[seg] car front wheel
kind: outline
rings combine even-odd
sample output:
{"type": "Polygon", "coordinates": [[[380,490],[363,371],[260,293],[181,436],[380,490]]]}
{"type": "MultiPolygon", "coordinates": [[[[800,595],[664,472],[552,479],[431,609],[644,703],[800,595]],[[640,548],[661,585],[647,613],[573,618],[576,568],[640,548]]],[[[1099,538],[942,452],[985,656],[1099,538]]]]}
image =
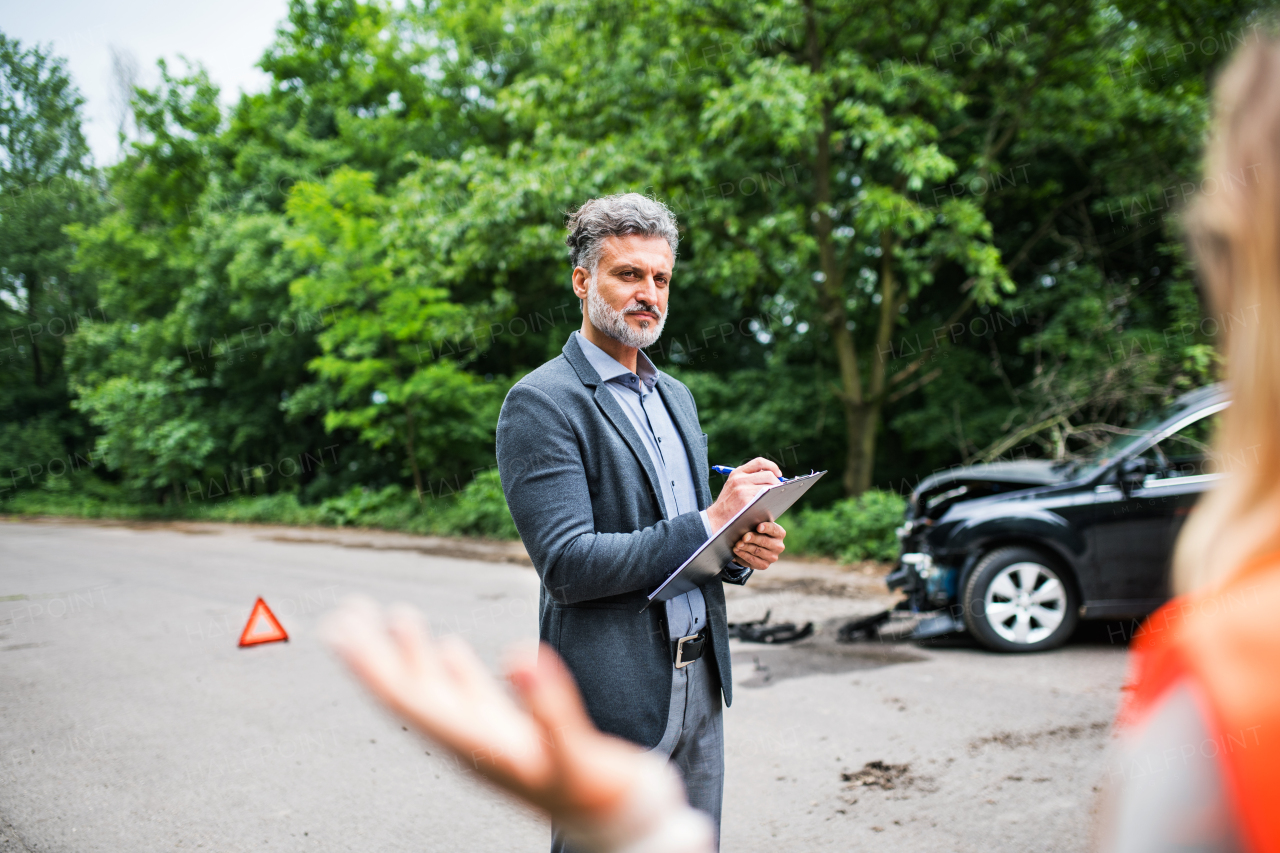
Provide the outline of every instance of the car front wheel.
{"type": "Polygon", "coordinates": [[[965,624],[972,635],[988,649],[1005,652],[1026,652],[1058,648],[1070,635],[1078,622],[1078,600],[1069,578],[1039,552],[1029,548],[1014,546],[996,549],[983,556],[970,574],[963,597],[965,624]]]}

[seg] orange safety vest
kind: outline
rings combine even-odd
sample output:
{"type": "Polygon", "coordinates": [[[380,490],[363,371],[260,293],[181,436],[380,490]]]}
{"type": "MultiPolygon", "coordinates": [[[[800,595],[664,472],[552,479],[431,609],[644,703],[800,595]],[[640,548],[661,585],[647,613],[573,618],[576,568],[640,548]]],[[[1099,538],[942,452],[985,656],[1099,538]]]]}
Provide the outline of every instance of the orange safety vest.
{"type": "Polygon", "coordinates": [[[1117,725],[1124,727],[1140,724],[1171,686],[1190,678],[1207,702],[1205,723],[1215,739],[1198,747],[1204,755],[1218,757],[1227,793],[1247,849],[1256,853],[1280,853],[1280,552],[1251,561],[1224,585],[1212,591],[1175,598],[1151,616],[1135,636],[1133,646],[1133,679],[1117,725]]]}

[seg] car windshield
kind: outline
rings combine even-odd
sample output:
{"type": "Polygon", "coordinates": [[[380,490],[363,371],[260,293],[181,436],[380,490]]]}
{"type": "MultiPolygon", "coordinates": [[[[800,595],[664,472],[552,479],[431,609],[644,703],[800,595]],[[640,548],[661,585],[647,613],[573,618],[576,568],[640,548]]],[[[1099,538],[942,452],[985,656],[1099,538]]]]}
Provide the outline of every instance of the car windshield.
{"type": "Polygon", "coordinates": [[[1132,428],[1119,428],[1091,455],[1081,459],[1071,460],[1060,463],[1062,476],[1070,478],[1085,477],[1093,475],[1123,454],[1132,446],[1143,439],[1155,428],[1178,412],[1183,407],[1176,404],[1171,404],[1151,415],[1132,428]]]}

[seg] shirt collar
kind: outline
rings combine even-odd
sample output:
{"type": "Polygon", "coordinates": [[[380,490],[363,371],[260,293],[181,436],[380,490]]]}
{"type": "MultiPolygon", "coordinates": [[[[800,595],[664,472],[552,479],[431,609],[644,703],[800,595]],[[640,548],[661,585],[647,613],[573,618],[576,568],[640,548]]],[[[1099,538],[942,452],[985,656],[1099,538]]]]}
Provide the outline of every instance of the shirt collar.
{"type": "Polygon", "coordinates": [[[652,391],[656,384],[660,374],[652,362],[642,350],[637,353],[637,370],[634,374],[609,354],[594,344],[579,332],[575,330],[574,334],[581,349],[588,361],[597,372],[602,382],[617,381],[625,385],[632,384],[626,381],[626,377],[638,375],[639,381],[643,383],[647,390],[652,391]]]}

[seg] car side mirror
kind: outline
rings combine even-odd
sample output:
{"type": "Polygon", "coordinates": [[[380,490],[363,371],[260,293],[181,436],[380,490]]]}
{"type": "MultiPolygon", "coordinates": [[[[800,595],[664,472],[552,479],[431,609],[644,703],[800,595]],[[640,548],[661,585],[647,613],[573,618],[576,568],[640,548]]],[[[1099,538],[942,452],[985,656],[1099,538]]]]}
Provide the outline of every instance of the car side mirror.
{"type": "Polygon", "coordinates": [[[1124,461],[1121,465],[1118,474],[1118,481],[1121,489],[1126,496],[1143,485],[1147,475],[1151,472],[1150,462],[1144,457],[1135,457],[1124,461]]]}

